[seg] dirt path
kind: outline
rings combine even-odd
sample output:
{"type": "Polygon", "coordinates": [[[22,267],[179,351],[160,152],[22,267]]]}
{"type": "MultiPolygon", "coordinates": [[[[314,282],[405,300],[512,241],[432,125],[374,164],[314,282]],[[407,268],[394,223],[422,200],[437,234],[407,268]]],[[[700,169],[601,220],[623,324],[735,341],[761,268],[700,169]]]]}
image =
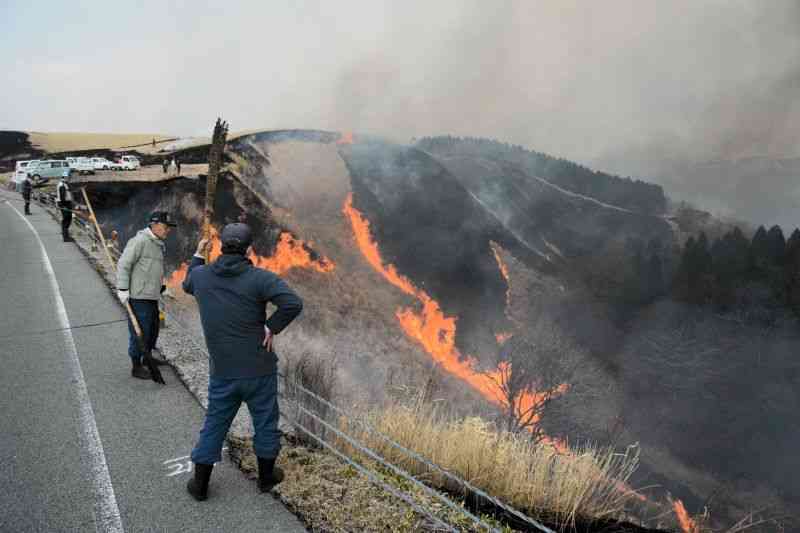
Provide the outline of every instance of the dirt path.
{"type": "MultiPolygon", "coordinates": [[[[157,182],[173,178],[179,176],[174,172],[170,172],[164,173],[160,165],[145,166],[138,170],[132,171],[99,170],[93,175],[73,176],[72,183],[79,183],[104,181],[127,182],[157,182]]],[[[183,164],[181,168],[180,176],[185,177],[194,177],[207,174],[208,170],[208,164],[183,164]]]]}

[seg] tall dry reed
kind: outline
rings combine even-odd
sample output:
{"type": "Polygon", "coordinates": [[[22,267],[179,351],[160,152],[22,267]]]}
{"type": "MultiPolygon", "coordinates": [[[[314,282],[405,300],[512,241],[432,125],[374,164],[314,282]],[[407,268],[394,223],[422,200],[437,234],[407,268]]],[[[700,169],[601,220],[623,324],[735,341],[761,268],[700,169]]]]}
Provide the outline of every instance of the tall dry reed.
{"type": "MultiPolygon", "coordinates": [[[[638,448],[630,448],[626,454],[614,453],[612,449],[594,447],[589,445],[571,448],[568,452],[559,452],[550,444],[534,443],[524,436],[499,431],[491,424],[479,418],[452,419],[441,416],[427,404],[419,403],[413,406],[393,405],[369,413],[367,420],[376,428],[398,442],[498,499],[527,513],[566,526],[574,523],[577,518],[621,518],[627,503],[636,496],[627,489],[627,481],[638,465],[638,448]]],[[[368,446],[396,465],[425,480],[432,486],[457,493],[463,488],[391,446],[383,440],[351,423],[349,430],[368,446]]]]}

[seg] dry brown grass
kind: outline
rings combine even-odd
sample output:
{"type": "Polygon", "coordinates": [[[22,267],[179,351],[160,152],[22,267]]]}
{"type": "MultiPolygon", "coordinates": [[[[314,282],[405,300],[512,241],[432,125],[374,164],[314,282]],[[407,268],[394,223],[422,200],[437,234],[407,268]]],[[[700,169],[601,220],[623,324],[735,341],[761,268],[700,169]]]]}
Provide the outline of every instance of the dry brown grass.
{"type": "MultiPolygon", "coordinates": [[[[625,518],[624,507],[633,496],[621,486],[635,469],[638,458],[636,450],[626,455],[615,454],[608,450],[586,447],[574,450],[569,454],[559,454],[549,445],[534,445],[529,439],[493,430],[491,425],[477,418],[449,419],[441,417],[427,403],[412,406],[394,405],[372,412],[367,418],[377,429],[495,497],[537,518],[560,525],[562,530],[571,530],[577,518],[625,518]]],[[[279,459],[288,476],[276,489],[280,499],[305,520],[311,531],[431,531],[426,519],[387,492],[376,487],[354,469],[330,453],[296,445],[285,448],[279,459]]],[[[461,531],[473,531],[474,527],[465,516],[451,511],[422,491],[334,437],[329,442],[357,462],[376,473],[385,482],[408,493],[418,504],[461,531]]],[[[385,457],[388,461],[405,469],[434,488],[456,496],[464,490],[386,445],[385,441],[358,429],[359,425],[339,420],[339,427],[385,457]]],[[[250,442],[231,442],[232,453],[243,470],[255,475],[255,461],[250,442]]],[[[484,514],[484,519],[505,531],[512,530],[484,514]]]]}
{"type": "MultiPolygon", "coordinates": [[[[407,448],[411,449],[491,495],[532,515],[566,526],[573,524],[577,518],[623,518],[626,506],[635,496],[623,488],[638,464],[638,449],[632,448],[625,454],[616,454],[613,450],[587,446],[573,448],[569,453],[559,453],[549,444],[534,444],[527,436],[498,431],[490,424],[479,418],[451,419],[443,418],[429,405],[419,404],[414,406],[393,405],[374,412],[368,417],[374,426],[407,448]]],[[[391,462],[429,481],[433,486],[457,493],[460,489],[441,475],[428,469],[367,432],[362,432],[359,437],[391,462]]]]}

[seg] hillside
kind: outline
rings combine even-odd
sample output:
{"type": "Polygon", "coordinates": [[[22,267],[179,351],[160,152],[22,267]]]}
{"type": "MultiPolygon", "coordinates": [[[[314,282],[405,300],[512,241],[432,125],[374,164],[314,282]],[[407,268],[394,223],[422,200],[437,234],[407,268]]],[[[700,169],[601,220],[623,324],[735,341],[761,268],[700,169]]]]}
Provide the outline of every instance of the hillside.
{"type": "MultiPolygon", "coordinates": [[[[646,494],[659,503],[670,492],[699,513],[710,497],[718,524],[730,523],[749,509],[750,501],[787,511],[797,499],[795,483],[781,479],[779,465],[788,464],[791,432],[777,431],[774,420],[787,420],[798,399],[792,388],[797,379],[786,350],[798,341],[788,328],[766,337],[757,328],[735,325],[704,310],[665,300],[637,306],[621,320],[609,295],[625,294],[625,271],[638,243],[658,242],[667,253],[684,221],[667,221],[659,206],[660,189],[613,176],[598,177],[601,185],[590,183],[591,170],[563,161],[551,173],[541,162],[560,160],[491,142],[470,141],[455,151],[453,143],[404,146],[372,138],[321,131],[289,130],[257,132],[236,136],[227,144],[227,178],[220,180],[215,226],[243,219],[257,230],[255,263],[278,272],[299,289],[307,304],[303,316],[281,341],[287,360],[309,354],[335,362],[342,385],[336,401],[361,404],[383,402],[389,390],[430,382],[454,412],[507,422],[494,379],[510,357],[540,378],[524,398],[548,398],[533,429],[547,438],[625,446],[640,443],[643,466],[633,479],[634,487],[653,486],[646,494]],[[766,439],[773,443],[774,461],[755,460],[766,439]],[[761,354],[757,368],[749,366],[755,349],[761,354]],[[619,291],[604,288],[611,283],[620,283],[619,291]]],[[[197,239],[206,186],[203,177],[148,183],[88,183],[89,192],[106,230],[117,229],[123,243],[143,224],[142,214],[157,208],[173,210],[180,224],[167,248],[172,287],[176,290],[197,239]]],[[[208,147],[198,144],[181,152],[186,158],[203,156],[208,147]]],[[[188,300],[184,316],[199,335],[199,324],[188,300]]]]}

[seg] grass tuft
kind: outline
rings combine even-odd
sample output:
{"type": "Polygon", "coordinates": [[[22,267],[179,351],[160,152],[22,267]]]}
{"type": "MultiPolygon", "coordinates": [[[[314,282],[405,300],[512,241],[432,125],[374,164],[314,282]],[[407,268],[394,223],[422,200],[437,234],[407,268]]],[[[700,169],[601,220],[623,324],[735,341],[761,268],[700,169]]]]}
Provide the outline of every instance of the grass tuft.
{"type": "MultiPolygon", "coordinates": [[[[638,448],[631,448],[624,455],[607,448],[600,448],[589,445],[573,448],[567,453],[560,453],[549,444],[535,443],[525,436],[497,430],[493,425],[477,417],[456,419],[440,416],[430,404],[419,403],[412,406],[395,404],[373,411],[368,418],[375,427],[398,442],[496,498],[529,514],[563,526],[573,525],[578,518],[622,518],[625,514],[626,505],[636,496],[624,488],[638,464],[638,448]]],[[[368,446],[396,465],[425,480],[432,486],[456,495],[464,491],[447,478],[390,446],[383,440],[363,431],[357,436],[368,446]]]]}

